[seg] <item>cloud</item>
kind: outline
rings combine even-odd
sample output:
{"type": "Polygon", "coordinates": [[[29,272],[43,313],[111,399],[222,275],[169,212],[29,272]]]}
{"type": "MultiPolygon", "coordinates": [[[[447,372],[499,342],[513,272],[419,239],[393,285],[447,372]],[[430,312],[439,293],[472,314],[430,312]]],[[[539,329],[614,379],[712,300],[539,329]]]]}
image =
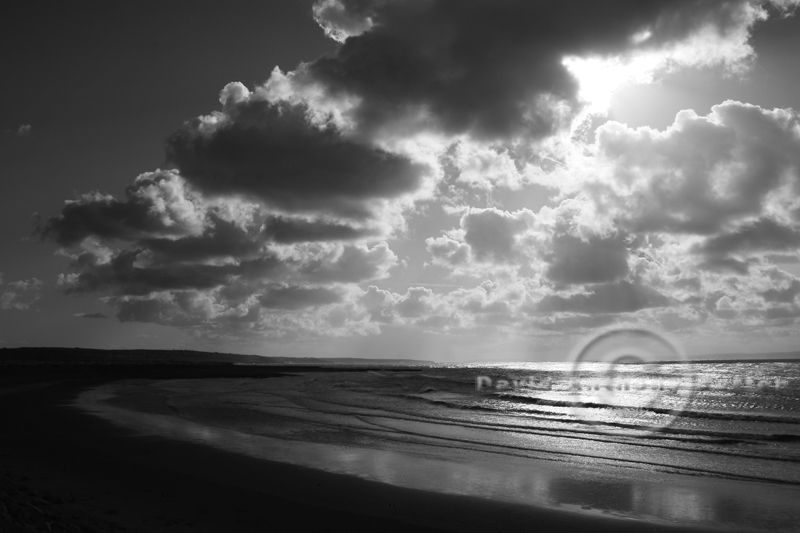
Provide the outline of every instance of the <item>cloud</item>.
{"type": "Polygon", "coordinates": [[[4,292],[0,296],[0,309],[7,310],[28,310],[36,302],[41,298],[41,290],[45,284],[37,278],[32,278],[28,280],[21,280],[7,284],[4,292]]]}
{"type": "Polygon", "coordinates": [[[146,238],[172,238],[202,234],[205,228],[205,216],[199,205],[200,199],[188,189],[183,179],[174,171],[159,171],[140,174],[125,191],[126,200],[120,201],[111,196],[95,192],[82,195],[76,200],[67,200],[60,216],[51,218],[38,229],[39,234],[65,246],[75,245],[90,236],[106,239],[132,240],[146,238]]]}
{"type": "Polygon", "coordinates": [[[29,124],[22,124],[17,128],[16,135],[18,137],[27,137],[31,135],[32,135],[32,126],[29,124]]]}
{"type": "Polygon", "coordinates": [[[547,296],[538,303],[538,311],[545,313],[554,312],[569,312],[595,314],[616,313],[628,313],[654,307],[667,307],[670,302],[666,297],[653,289],[626,281],[622,281],[615,283],[602,284],[589,289],[589,293],[567,296],[553,295],[547,296]]]}
{"type": "Polygon", "coordinates": [[[694,246],[693,252],[702,255],[704,259],[702,266],[707,268],[728,269],[745,272],[749,269],[747,256],[770,251],[774,252],[797,251],[800,247],[800,230],[794,225],[783,225],[770,218],[761,218],[754,221],[743,224],[728,233],[723,233],[713,236],[694,246]]]}
{"type": "Polygon", "coordinates": [[[454,266],[466,264],[469,259],[472,248],[468,245],[450,237],[445,236],[435,238],[431,237],[426,239],[426,247],[428,251],[432,256],[434,264],[441,264],[447,266],[454,265],[454,266]]]}
{"type": "Polygon", "coordinates": [[[426,239],[427,248],[433,258],[433,263],[466,273],[471,269],[482,275],[487,272],[480,263],[490,263],[493,269],[499,266],[510,266],[529,277],[536,275],[557,284],[580,284],[609,282],[624,278],[629,272],[628,257],[633,238],[620,228],[606,227],[594,220],[589,202],[568,199],[555,208],[542,208],[537,214],[527,209],[510,212],[494,208],[468,210],[461,218],[459,228],[448,232],[446,236],[426,239]]]}
{"type": "Polygon", "coordinates": [[[79,317],[77,318],[94,319],[104,319],[108,318],[105,314],[98,312],[94,312],[96,313],[77,313],[73,316],[79,317]]]}
{"type": "Polygon", "coordinates": [[[607,325],[616,321],[637,320],[653,321],[647,313],[655,310],[672,311],[677,317],[694,311],[674,306],[675,302],[658,291],[635,282],[627,281],[594,285],[589,290],[567,293],[548,291],[543,293],[531,289],[525,280],[492,282],[487,280],[477,286],[459,289],[446,293],[437,293],[427,287],[411,287],[404,293],[396,293],[371,286],[360,295],[359,302],[369,316],[369,320],[380,325],[395,325],[414,326],[455,333],[465,333],[478,328],[500,329],[510,334],[521,335],[549,334],[553,331],[577,331],[607,325]]]}
{"type": "Polygon", "coordinates": [[[512,213],[495,208],[470,208],[461,216],[459,228],[448,231],[445,236],[425,239],[427,250],[432,256],[432,264],[440,265],[457,272],[479,276],[487,269],[507,267],[515,269],[529,260],[532,249],[529,237],[537,216],[527,208],[512,213]]]}
{"type": "Polygon", "coordinates": [[[339,42],[343,42],[349,37],[358,35],[372,28],[373,22],[369,16],[349,10],[343,3],[338,0],[321,0],[314,4],[313,9],[315,21],[322,27],[327,36],[339,42]]]}
{"type": "Polygon", "coordinates": [[[433,290],[422,287],[410,287],[405,296],[395,304],[395,310],[403,317],[420,317],[429,313],[430,309],[429,301],[433,296],[433,290]]]}
{"type": "Polygon", "coordinates": [[[322,287],[309,287],[287,286],[281,287],[273,288],[259,298],[260,303],[264,308],[295,309],[323,305],[340,302],[342,298],[340,294],[333,290],[322,287]]]}
{"type": "Polygon", "coordinates": [[[386,243],[375,239],[381,236],[380,225],[365,226],[319,215],[310,217],[275,213],[257,203],[239,198],[218,198],[207,196],[187,182],[177,170],[161,170],[140,175],[126,190],[123,201],[100,193],[89,193],[66,203],[60,215],[40,223],[36,233],[63,246],[60,254],[70,259],[71,272],[60,275],[58,285],[67,293],[104,293],[120,320],[152,322],[191,328],[212,321],[251,322],[268,318],[256,309],[299,309],[338,301],[339,290],[334,286],[383,278],[398,260],[386,243]]]}
{"type": "Polygon", "coordinates": [[[795,303],[797,295],[800,294],[800,280],[792,279],[787,286],[778,288],[771,288],[765,291],[760,295],[768,302],[789,303],[795,303]]]}
{"type": "Polygon", "coordinates": [[[586,205],[577,201],[566,201],[554,210],[544,209],[539,213],[539,255],[546,264],[544,276],[554,282],[564,284],[589,284],[615,281],[625,277],[629,273],[628,252],[630,238],[620,229],[603,231],[586,224],[586,205]]]}
{"type": "Polygon", "coordinates": [[[315,18],[329,36],[343,43],[334,54],[312,61],[287,74],[276,73],[271,81],[285,93],[287,82],[294,94],[311,94],[317,101],[321,92],[328,103],[336,99],[348,102],[342,112],[366,136],[413,129],[501,142],[518,137],[540,139],[565,126],[581,107],[578,71],[565,58],[577,61],[603,59],[626,63],[644,57],[651,71],[676,67],[719,64],[734,68],[754,55],[748,41],[751,26],[769,15],[764,5],[786,9],[785,2],[730,1],[726,2],[615,1],[583,5],[578,11],[553,1],[472,3],[441,0],[399,2],[350,0],[324,0],[315,4],[315,18]]]}
{"type": "Polygon", "coordinates": [[[208,291],[173,291],[154,293],[144,296],[131,296],[109,297],[105,301],[117,309],[117,318],[123,322],[136,322],[153,323],[190,329],[203,338],[214,339],[241,339],[246,337],[269,338],[286,341],[323,336],[360,335],[377,332],[376,328],[365,321],[365,315],[354,307],[351,299],[345,299],[348,290],[333,291],[327,288],[283,285],[270,287],[262,294],[250,295],[237,304],[226,298],[224,289],[208,291]]]}
{"type": "Polygon", "coordinates": [[[288,244],[300,242],[340,241],[355,240],[380,235],[377,230],[370,228],[364,228],[337,222],[330,222],[318,219],[308,220],[300,218],[289,218],[281,216],[271,216],[264,223],[264,235],[278,243],[288,244]]]}
{"type": "Polygon", "coordinates": [[[207,254],[201,257],[191,257],[194,252],[171,256],[167,255],[150,260],[144,250],[110,250],[102,247],[99,251],[84,251],[72,256],[72,267],[76,272],[59,276],[59,285],[68,292],[77,293],[104,291],[129,295],[144,295],[155,291],[212,289],[238,281],[247,281],[255,287],[261,281],[305,281],[315,283],[357,282],[385,277],[389,269],[397,263],[397,257],[384,242],[371,247],[364,245],[317,245],[272,252],[266,251],[250,259],[232,256],[223,261],[213,262],[205,261],[207,254]]]}
{"type": "Polygon", "coordinates": [[[629,271],[627,259],[628,251],[624,237],[618,234],[608,238],[593,236],[586,241],[569,233],[564,232],[554,235],[552,239],[552,249],[544,254],[545,259],[549,264],[545,274],[548,279],[559,283],[576,284],[598,283],[612,281],[625,277],[629,271]]]}
{"type": "Polygon", "coordinates": [[[343,247],[337,249],[332,253],[322,256],[312,257],[302,263],[297,270],[303,278],[313,282],[355,282],[386,277],[389,269],[397,264],[397,257],[384,241],[370,248],[364,245],[343,247]]]}
{"type": "MultiPolygon", "coordinates": [[[[607,96],[622,83],[653,81],[660,73],[687,67],[717,66],[730,72],[745,69],[755,56],[748,40],[754,24],[797,4],[793,1],[614,0],[573,8],[551,0],[532,2],[453,2],[449,0],[319,0],[312,9],[315,20],[339,46],[329,54],[284,73],[276,67],[264,84],[250,88],[233,81],[220,91],[220,109],[186,122],[166,142],[166,168],[138,175],[119,198],[93,191],[66,202],[61,213],[40,223],[37,234],[59,245],[71,268],[58,279],[65,293],[97,293],[120,321],[158,323],[225,340],[250,336],[288,341],[320,336],[370,335],[390,327],[456,333],[497,332],[525,337],[580,331],[614,323],[643,322],[681,333],[698,327],[713,331],[792,324],[798,315],[797,280],[768,261],[797,256],[800,240],[800,126],[796,112],[725,101],[705,116],[686,110],[664,131],[610,122],[598,127],[591,142],[585,140],[607,96]],[[504,208],[502,199],[533,184],[547,187],[554,195],[540,210],[504,208]],[[378,287],[395,273],[404,287],[418,275],[433,282],[398,292],[378,287]],[[418,237],[424,236],[429,262],[422,263],[418,237]],[[461,288],[445,291],[440,281],[451,281],[461,288]]],[[[21,294],[37,290],[8,285],[2,307],[24,305],[21,294]]],[[[525,205],[525,195],[506,205],[525,205]]]]}
{"type": "Polygon", "coordinates": [[[242,84],[227,85],[221,94],[223,111],[188,122],[167,140],[168,159],[188,182],[209,195],[233,196],[241,195],[287,213],[324,214],[359,220],[372,217],[383,201],[416,191],[429,169],[405,156],[347,138],[332,121],[314,123],[307,105],[268,101],[261,92],[250,93],[242,84]]]}
{"type": "Polygon", "coordinates": [[[464,241],[469,245],[476,260],[481,261],[493,259],[500,262],[513,259],[517,255],[515,237],[528,228],[526,219],[531,213],[528,209],[515,213],[508,213],[492,208],[487,209],[471,211],[462,217],[461,226],[464,232],[464,241]]]}
{"type": "Polygon", "coordinates": [[[800,124],[797,113],[790,109],[766,109],[753,105],[729,101],[713,107],[708,116],[700,116],[690,110],[680,111],[672,125],[662,132],[646,127],[633,129],[617,122],[608,122],[598,128],[592,154],[568,161],[569,170],[559,168],[543,179],[566,192],[581,191],[593,200],[597,210],[631,232],[661,232],[710,235],[762,216],[770,216],[776,220],[789,221],[800,219],[800,134],[800,124]]]}

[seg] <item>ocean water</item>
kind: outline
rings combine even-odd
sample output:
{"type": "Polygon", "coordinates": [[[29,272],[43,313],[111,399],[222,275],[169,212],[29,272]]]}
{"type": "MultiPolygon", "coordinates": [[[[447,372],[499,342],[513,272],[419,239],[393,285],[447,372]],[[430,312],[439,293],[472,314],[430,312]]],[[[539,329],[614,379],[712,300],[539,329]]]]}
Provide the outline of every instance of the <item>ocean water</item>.
{"type": "Polygon", "coordinates": [[[582,364],[579,369],[568,363],[461,364],[367,371],[309,372],[283,378],[128,381],[107,385],[77,402],[85,409],[142,432],[187,439],[263,457],[416,488],[636,518],[779,531],[799,531],[800,517],[800,363],[765,362],[708,364],[582,364]]]}

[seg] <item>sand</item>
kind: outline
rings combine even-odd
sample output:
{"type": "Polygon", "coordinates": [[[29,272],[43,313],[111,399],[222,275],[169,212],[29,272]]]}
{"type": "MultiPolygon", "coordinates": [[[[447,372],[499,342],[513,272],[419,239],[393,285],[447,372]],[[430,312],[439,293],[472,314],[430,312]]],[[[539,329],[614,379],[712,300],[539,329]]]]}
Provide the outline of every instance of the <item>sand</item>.
{"type": "MultiPolygon", "coordinates": [[[[4,379],[0,386],[0,532],[35,531],[249,532],[254,531],[549,531],[646,532],[709,531],[633,520],[499,502],[493,500],[420,491],[302,467],[261,460],[192,443],[156,437],[142,437],[69,406],[80,392],[132,373],[123,369],[76,368],[51,370],[32,367],[4,379]]],[[[168,377],[212,375],[219,370],[185,366],[168,370],[137,368],[136,377],[168,377]]],[[[258,370],[262,378],[286,369],[258,370]]]]}

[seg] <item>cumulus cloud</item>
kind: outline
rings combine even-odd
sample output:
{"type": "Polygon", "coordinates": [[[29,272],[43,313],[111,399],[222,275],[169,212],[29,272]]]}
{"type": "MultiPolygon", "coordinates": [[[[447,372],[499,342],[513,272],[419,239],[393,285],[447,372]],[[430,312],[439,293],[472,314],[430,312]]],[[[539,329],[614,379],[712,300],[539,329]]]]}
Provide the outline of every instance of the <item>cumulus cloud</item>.
{"type": "Polygon", "coordinates": [[[139,295],[155,291],[199,289],[211,289],[237,281],[245,280],[252,283],[260,281],[302,280],[319,283],[354,282],[385,277],[389,269],[396,264],[397,258],[384,242],[371,247],[364,245],[329,245],[309,246],[277,252],[266,250],[259,256],[248,259],[232,255],[222,261],[208,262],[206,256],[193,258],[192,254],[174,255],[168,259],[149,260],[147,250],[84,250],[72,255],[72,265],[76,272],[60,276],[59,283],[66,291],[79,293],[101,291],[109,291],[121,294],[139,295]]]}
{"type": "Polygon", "coordinates": [[[389,269],[397,264],[397,257],[384,241],[370,248],[365,245],[341,247],[323,255],[311,255],[299,265],[297,270],[302,277],[317,282],[355,282],[386,277],[389,269]]]}
{"type": "Polygon", "coordinates": [[[546,177],[545,181],[566,191],[582,191],[591,196],[598,209],[633,232],[663,232],[710,235],[766,214],[785,223],[798,220],[800,204],[796,196],[800,186],[800,124],[797,113],[790,109],[769,110],[753,105],[729,101],[713,107],[708,116],[700,116],[690,110],[680,111],[672,125],[663,131],[645,127],[633,129],[614,121],[599,126],[591,157],[578,156],[564,169],[558,169],[546,177]]]}
{"type": "Polygon", "coordinates": [[[343,42],[349,37],[358,35],[370,29],[373,24],[372,19],[365,13],[350,9],[338,0],[322,0],[315,3],[313,7],[315,21],[322,27],[327,36],[339,42],[343,42]]]}
{"type": "Polygon", "coordinates": [[[79,318],[92,319],[108,319],[107,315],[104,314],[99,312],[94,312],[96,313],[78,313],[73,316],[75,316],[79,318]]]}
{"type": "Polygon", "coordinates": [[[423,164],[411,160],[405,156],[347,138],[331,120],[316,124],[305,103],[269,102],[262,92],[250,93],[242,84],[229,84],[222,92],[223,111],[188,122],[167,140],[167,157],[190,183],[210,195],[243,195],[289,213],[325,213],[358,220],[374,215],[372,202],[393,198],[416,190],[427,170],[423,164]]]}
{"type": "Polygon", "coordinates": [[[106,301],[117,309],[116,317],[123,321],[142,321],[189,327],[221,321],[232,323],[253,323],[267,319],[270,312],[296,310],[338,302],[341,292],[335,286],[383,278],[399,260],[381,237],[383,220],[371,225],[322,213],[302,214],[274,210],[255,197],[239,197],[233,189],[228,197],[212,195],[195,186],[176,169],[143,173],[126,189],[124,199],[94,192],[66,202],[61,214],[38,223],[37,234],[62,246],[61,255],[68,257],[72,271],[59,276],[58,284],[66,293],[97,293],[109,295],[106,301]]]}
{"type": "Polygon", "coordinates": [[[32,125],[30,124],[21,124],[17,129],[16,133],[17,137],[27,137],[31,135],[32,135],[32,125]]]}
{"type": "Polygon", "coordinates": [[[619,228],[607,228],[594,221],[587,212],[590,208],[588,203],[569,199],[554,208],[543,208],[537,214],[527,209],[510,212],[494,208],[468,210],[461,218],[459,228],[442,237],[426,239],[427,247],[433,258],[433,263],[451,267],[460,267],[461,273],[472,267],[480,267],[480,263],[490,263],[494,266],[513,265],[518,268],[533,269],[542,278],[558,284],[579,284],[608,282],[620,279],[628,275],[628,249],[632,244],[632,237],[619,228]]]}
{"type": "Polygon", "coordinates": [[[343,43],[335,53],[302,65],[295,71],[275,76],[274,84],[284,86],[287,78],[295,94],[327,94],[327,102],[336,99],[349,102],[345,111],[358,130],[370,133],[424,128],[448,135],[467,135],[475,139],[505,142],[514,137],[543,138],[564,126],[581,109],[579,80],[587,61],[645,62],[651,75],[657,69],[716,64],[734,68],[754,55],[748,41],[752,25],[769,17],[767,8],[788,9],[788,2],[728,1],[724,2],[616,1],[584,5],[577,11],[556,2],[450,2],[445,0],[400,2],[348,0],[322,0],[314,8],[316,20],[332,38],[343,43]]]}
{"type": "Polygon", "coordinates": [[[670,303],[666,297],[654,290],[643,286],[638,286],[626,281],[616,283],[602,284],[592,288],[585,294],[577,294],[567,297],[556,295],[547,296],[539,302],[538,309],[542,312],[577,312],[593,314],[598,313],[616,313],[633,312],[652,307],[665,307],[670,303]]]}
{"type": "Polygon", "coordinates": [[[76,200],[67,201],[60,216],[49,219],[38,231],[43,237],[52,239],[64,246],[74,245],[91,236],[106,239],[132,240],[144,238],[171,238],[202,234],[205,227],[205,215],[198,204],[199,200],[187,188],[185,183],[175,171],[157,171],[139,175],[125,191],[125,200],[121,201],[111,196],[95,192],[82,195],[76,200]]]}
{"type": "MultiPolygon", "coordinates": [[[[451,332],[488,329],[526,334],[578,331],[617,322],[642,321],[674,331],[793,323],[800,281],[769,261],[796,259],[800,243],[800,126],[796,112],[725,101],[705,116],[686,110],[664,131],[609,122],[597,128],[591,142],[581,140],[593,123],[584,114],[602,111],[604,98],[623,82],[651,82],[659,73],[686,67],[719,66],[732,72],[746,68],[755,55],[748,39],[754,24],[795,5],[796,1],[615,0],[569,8],[555,1],[482,3],[445,0],[319,0],[312,14],[325,33],[340,44],[332,53],[284,72],[276,67],[263,84],[250,88],[234,81],[221,89],[220,108],[186,123],[166,140],[167,168],[139,175],[120,198],[94,191],[67,202],[59,215],[40,222],[37,234],[60,245],[72,271],[59,276],[59,286],[68,293],[99,293],[121,321],[149,322],[223,334],[293,339],[317,335],[365,335],[396,326],[451,332]],[[421,258],[411,239],[426,236],[427,271],[456,278],[462,287],[445,293],[431,284],[393,293],[376,283],[421,258]],[[506,209],[491,196],[497,188],[519,191],[531,183],[550,188],[556,199],[541,209],[506,209]]],[[[21,294],[39,289],[11,285],[2,296],[3,308],[22,308],[21,294]]]]}
{"type": "Polygon", "coordinates": [[[298,242],[355,240],[361,238],[374,236],[380,233],[375,228],[361,227],[320,219],[291,218],[280,216],[270,216],[264,221],[264,235],[278,243],[289,244],[298,242]]]}
{"type": "MultiPolygon", "coordinates": [[[[541,178],[567,195],[581,198],[585,220],[608,239],[601,250],[611,256],[596,255],[592,262],[577,253],[551,271],[551,278],[591,264],[584,274],[600,275],[610,267],[620,279],[625,274],[624,255],[631,274],[687,303],[698,294],[720,291],[725,294],[711,310],[716,318],[762,320],[766,309],[773,317],[792,310],[768,305],[757,294],[771,290],[775,279],[765,274],[769,262],[766,255],[790,262],[800,250],[800,120],[793,109],[764,109],[758,106],[729,101],[714,107],[706,117],[690,111],[679,112],[673,125],[662,131],[646,128],[635,129],[613,122],[598,127],[596,140],[587,153],[567,157],[567,168],[555,168],[541,178]],[[748,310],[740,308],[747,299],[748,310]]],[[[664,322],[676,328],[687,315],[665,315],[664,322]]],[[[574,280],[586,283],[594,280],[577,274],[574,280]]],[[[568,237],[565,242],[578,242],[568,237]]],[[[690,322],[699,322],[695,315],[690,322]]]]}
{"type": "Polygon", "coordinates": [[[715,235],[695,245],[692,251],[702,255],[705,259],[702,265],[707,268],[726,268],[744,272],[748,271],[748,262],[747,257],[755,253],[793,251],[800,249],[800,229],[796,224],[790,225],[783,225],[770,218],[761,218],[751,222],[745,223],[728,232],[715,235]]]}
{"type": "MultiPolygon", "coordinates": [[[[20,280],[7,284],[4,291],[0,295],[0,308],[4,310],[29,310],[41,297],[41,290],[45,284],[37,278],[32,278],[28,280],[20,280]]],[[[1,283],[3,278],[0,278],[1,283]]]]}
{"type": "MultiPolygon", "coordinates": [[[[176,169],[142,174],[126,189],[124,200],[94,192],[67,202],[61,214],[39,223],[38,234],[63,246],[61,254],[70,260],[71,272],[59,275],[58,285],[67,293],[102,293],[120,321],[139,321],[193,328],[225,329],[248,333],[258,329],[275,316],[340,302],[344,290],[336,287],[385,277],[398,260],[386,243],[379,240],[380,228],[352,225],[335,218],[275,213],[257,203],[243,199],[209,197],[188,183],[176,169]]],[[[353,324],[319,322],[307,331],[316,333],[349,331],[353,324]]],[[[3,305],[21,307],[19,291],[9,291],[3,305]]],[[[288,327],[275,325],[271,331],[290,331],[288,327]]]]}
{"type": "Polygon", "coordinates": [[[258,299],[264,308],[295,309],[335,303],[341,301],[342,297],[338,292],[324,287],[310,287],[287,286],[272,288],[258,299]]]}
{"type": "MultiPolygon", "coordinates": [[[[759,219],[733,233],[699,234],[633,231],[622,222],[605,216],[588,195],[580,199],[566,200],[555,208],[543,207],[537,214],[529,211],[506,212],[497,209],[467,210],[461,217],[459,228],[447,232],[445,236],[426,240],[433,264],[448,269],[452,275],[491,280],[499,287],[517,286],[516,295],[505,291],[503,299],[492,304],[495,323],[526,325],[535,330],[579,330],[617,322],[645,324],[673,331],[688,331],[696,328],[727,329],[734,323],[768,327],[796,319],[796,294],[800,281],[763,258],[763,251],[797,251],[796,233],[772,221],[759,219]]],[[[461,307],[461,324],[477,320],[486,305],[473,302],[461,307]]],[[[386,321],[385,307],[379,316],[386,321]]]]}
{"type": "Polygon", "coordinates": [[[492,208],[472,211],[462,217],[461,224],[464,234],[464,241],[469,245],[477,261],[492,259],[500,262],[513,259],[517,252],[516,247],[517,243],[515,237],[527,228],[525,217],[531,214],[527,209],[516,213],[508,213],[492,208]]]}

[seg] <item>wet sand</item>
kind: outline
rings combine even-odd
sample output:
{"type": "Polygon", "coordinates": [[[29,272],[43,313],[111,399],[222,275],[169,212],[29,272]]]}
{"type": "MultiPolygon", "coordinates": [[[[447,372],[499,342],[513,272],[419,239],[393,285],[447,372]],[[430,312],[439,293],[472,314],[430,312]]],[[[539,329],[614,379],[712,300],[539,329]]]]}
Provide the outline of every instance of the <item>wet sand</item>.
{"type": "MultiPolygon", "coordinates": [[[[709,531],[704,529],[681,527],[500,502],[487,499],[426,492],[298,466],[262,460],[193,443],[155,437],[142,437],[70,406],[80,392],[123,377],[192,377],[228,374],[235,371],[186,366],[169,369],[61,369],[57,372],[31,368],[0,384],[0,489],[6,509],[0,508],[0,531],[19,531],[28,523],[36,531],[149,531],[243,532],[256,531],[420,531],[529,531],[533,528],[558,531],[634,532],[709,531]]],[[[277,368],[250,370],[240,367],[235,372],[259,372],[261,378],[296,369],[277,368]]]]}

